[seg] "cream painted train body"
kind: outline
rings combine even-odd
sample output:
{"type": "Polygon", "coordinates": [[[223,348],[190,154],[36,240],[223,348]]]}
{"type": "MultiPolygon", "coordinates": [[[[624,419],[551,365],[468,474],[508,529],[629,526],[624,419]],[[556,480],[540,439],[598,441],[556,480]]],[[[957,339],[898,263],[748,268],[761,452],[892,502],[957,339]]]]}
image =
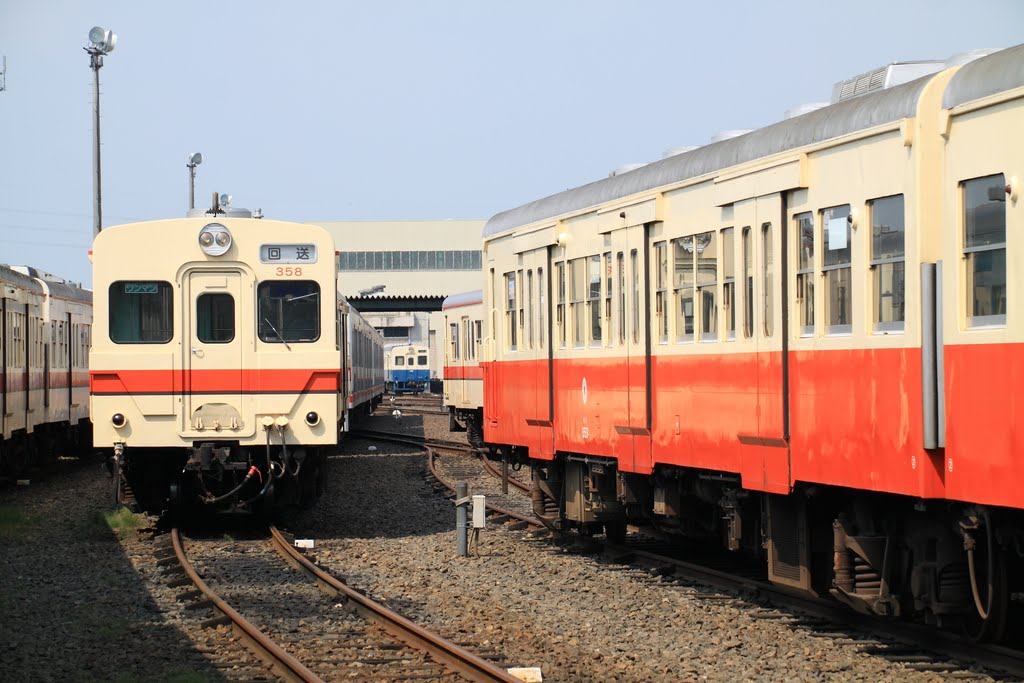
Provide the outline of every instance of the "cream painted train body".
{"type": "Polygon", "coordinates": [[[93,253],[96,326],[90,360],[91,402],[95,445],[112,451],[118,502],[133,503],[153,513],[193,508],[248,512],[276,502],[308,504],[322,492],[325,457],[347,427],[349,412],[378,400],[383,392],[383,339],[371,326],[354,323],[359,316],[337,293],[335,252],[332,237],[319,226],[214,214],[206,216],[120,225],[105,230],[96,237],[93,253]]]}

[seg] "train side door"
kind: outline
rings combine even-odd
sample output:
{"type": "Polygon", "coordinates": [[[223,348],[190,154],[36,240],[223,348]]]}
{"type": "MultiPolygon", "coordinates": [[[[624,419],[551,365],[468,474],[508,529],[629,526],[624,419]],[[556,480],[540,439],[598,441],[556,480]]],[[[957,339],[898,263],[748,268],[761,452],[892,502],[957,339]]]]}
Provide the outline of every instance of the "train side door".
{"type": "Polygon", "coordinates": [[[186,431],[212,431],[239,429],[246,425],[241,424],[243,379],[242,362],[244,329],[241,323],[241,275],[236,272],[204,272],[190,272],[184,292],[183,310],[185,314],[184,358],[183,365],[185,372],[184,418],[186,431]]]}
{"type": "Polygon", "coordinates": [[[625,409],[614,426],[616,437],[615,456],[623,463],[631,463],[634,472],[648,473],[652,471],[651,437],[650,348],[649,282],[646,225],[637,225],[616,230],[611,233],[612,285],[612,346],[622,363],[622,401],[616,402],[625,409]]]}
{"type": "Polygon", "coordinates": [[[523,366],[531,391],[527,398],[530,407],[526,410],[527,424],[532,434],[530,440],[531,452],[543,456],[554,455],[553,405],[552,386],[553,371],[551,346],[549,301],[550,259],[548,246],[522,253],[522,265],[520,271],[521,340],[522,354],[525,361],[523,366]]]}

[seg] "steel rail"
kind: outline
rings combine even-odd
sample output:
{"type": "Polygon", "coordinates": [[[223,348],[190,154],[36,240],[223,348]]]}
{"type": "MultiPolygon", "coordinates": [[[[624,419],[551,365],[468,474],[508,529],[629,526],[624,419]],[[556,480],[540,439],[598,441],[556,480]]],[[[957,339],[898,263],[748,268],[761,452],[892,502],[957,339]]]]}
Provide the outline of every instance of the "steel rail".
{"type": "Polygon", "coordinates": [[[427,652],[437,661],[469,680],[478,682],[499,681],[506,683],[522,683],[519,679],[504,670],[431,632],[354,590],[318,567],[293,547],[276,527],[271,526],[270,530],[275,550],[293,567],[312,576],[322,591],[333,596],[346,599],[363,618],[380,625],[392,635],[412,647],[427,652]]]}
{"type": "Polygon", "coordinates": [[[171,531],[171,542],[178,560],[188,577],[214,607],[230,620],[234,631],[250,650],[261,660],[270,666],[283,680],[310,683],[323,683],[321,679],[244,618],[213,591],[198,574],[185,553],[178,529],[174,527],[171,531]]]}

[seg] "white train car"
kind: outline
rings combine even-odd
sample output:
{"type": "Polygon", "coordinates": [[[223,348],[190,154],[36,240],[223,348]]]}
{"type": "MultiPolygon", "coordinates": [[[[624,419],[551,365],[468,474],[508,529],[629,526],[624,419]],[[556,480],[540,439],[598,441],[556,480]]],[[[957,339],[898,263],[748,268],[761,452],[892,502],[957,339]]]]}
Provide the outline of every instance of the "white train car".
{"type": "Polygon", "coordinates": [[[341,327],[346,346],[345,357],[350,359],[345,381],[346,408],[345,428],[347,432],[349,424],[349,414],[360,408],[364,408],[366,413],[371,413],[383,396],[385,385],[384,356],[384,340],[382,334],[368,322],[342,297],[339,304],[339,309],[344,322],[341,327]]]}
{"type": "Polygon", "coordinates": [[[362,319],[337,295],[337,267],[332,236],[319,226],[252,218],[215,211],[203,216],[108,227],[96,237],[93,253],[96,325],[90,357],[91,401],[95,445],[112,453],[118,500],[156,513],[192,510],[242,512],[272,509],[281,503],[309,505],[323,491],[324,461],[347,427],[349,410],[374,399],[373,386],[355,387],[363,378],[348,356],[352,348],[372,354],[381,341],[356,321],[362,319]]]}
{"type": "Polygon", "coordinates": [[[443,302],[444,326],[443,404],[449,411],[449,430],[454,431],[467,431],[470,444],[479,447],[483,447],[483,370],[480,364],[483,323],[482,289],[448,296],[443,302]]]}

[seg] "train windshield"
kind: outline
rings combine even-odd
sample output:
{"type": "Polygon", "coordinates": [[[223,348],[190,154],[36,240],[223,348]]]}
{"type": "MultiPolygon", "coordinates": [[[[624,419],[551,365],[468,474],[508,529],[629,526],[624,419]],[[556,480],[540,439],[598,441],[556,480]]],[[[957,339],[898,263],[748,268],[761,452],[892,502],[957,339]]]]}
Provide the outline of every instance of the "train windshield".
{"type": "Polygon", "coordinates": [[[159,281],[118,281],[111,284],[109,290],[109,333],[111,341],[118,344],[161,343],[169,342],[173,335],[173,312],[172,289],[170,283],[159,281]]]}
{"type": "Polygon", "coordinates": [[[310,342],[318,340],[320,333],[320,287],[315,281],[269,281],[260,284],[258,290],[258,334],[261,341],[269,343],[310,342]]]}

